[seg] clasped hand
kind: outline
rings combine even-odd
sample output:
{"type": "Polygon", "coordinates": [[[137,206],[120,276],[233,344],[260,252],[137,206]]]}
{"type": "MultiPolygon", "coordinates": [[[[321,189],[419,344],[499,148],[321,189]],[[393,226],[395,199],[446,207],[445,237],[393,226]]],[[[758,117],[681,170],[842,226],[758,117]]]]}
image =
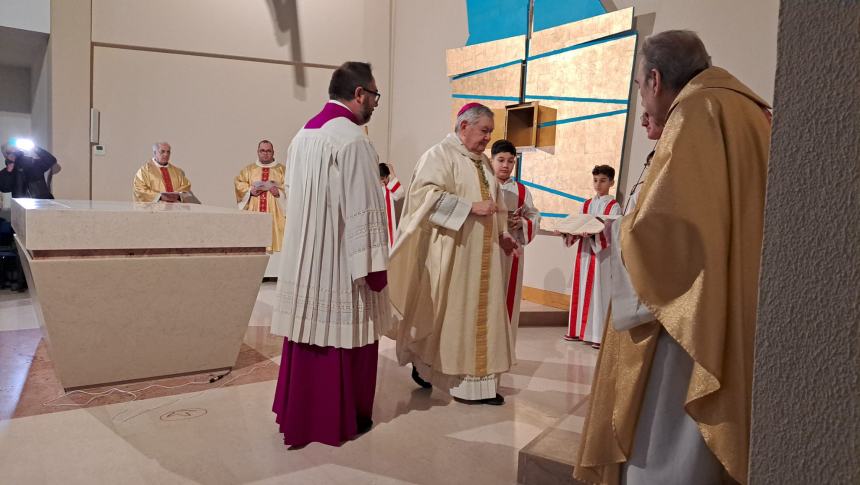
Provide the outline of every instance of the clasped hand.
{"type": "MultiPolygon", "coordinates": [[[[265,192],[267,191],[265,190],[261,190],[256,188],[252,188],[251,191],[251,195],[256,197],[265,192]]],[[[279,190],[276,186],[272,186],[268,191],[268,192],[272,193],[273,196],[278,197],[280,196],[279,190]]]]}

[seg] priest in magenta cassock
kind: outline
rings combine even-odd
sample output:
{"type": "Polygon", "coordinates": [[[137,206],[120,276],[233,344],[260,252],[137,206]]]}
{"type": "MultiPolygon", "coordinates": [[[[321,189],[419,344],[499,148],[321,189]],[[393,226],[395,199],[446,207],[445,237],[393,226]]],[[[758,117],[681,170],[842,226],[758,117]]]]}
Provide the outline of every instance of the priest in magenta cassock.
{"type": "Polygon", "coordinates": [[[271,332],[285,337],[273,408],[286,445],[298,447],[313,442],[337,446],[370,429],[376,382],[378,341],[390,320],[390,307],[386,287],[388,252],[385,203],[379,187],[378,156],[361,126],[367,123],[380,98],[369,63],[347,62],[334,71],[329,87],[329,102],[295,136],[288,151],[285,190],[288,195],[284,246],[291,250],[284,252],[277,287],[271,332]]]}
{"type": "Polygon", "coordinates": [[[514,362],[514,333],[510,326],[505,300],[507,280],[501,257],[519,247],[508,231],[507,212],[489,160],[483,153],[490,139],[494,124],[492,111],[479,103],[468,103],[459,111],[454,132],[428,150],[419,160],[412,177],[392,255],[390,278],[392,303],[402,320],[397,331],[397,353],[400,364],[413,364],[413,379],[423,387],[434,386],[463,401],[476,404],[502,405],[505,399],[498,391],[499,375],[508,371],[514,362]]]}

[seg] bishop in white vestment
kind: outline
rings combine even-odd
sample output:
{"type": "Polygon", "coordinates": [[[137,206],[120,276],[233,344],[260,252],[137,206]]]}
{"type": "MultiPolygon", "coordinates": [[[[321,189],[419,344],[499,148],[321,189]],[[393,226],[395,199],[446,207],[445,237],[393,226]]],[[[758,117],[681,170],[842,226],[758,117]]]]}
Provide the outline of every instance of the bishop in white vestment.
{"type": "Polygon", "coordinates": [[[403,319],[397,331],[397,354],[401,364],[413,363],[413,379],[423,385],[426,381],[459,399],[473,403],[500,405],[505,400],[498,392],[498,375],[509,370],[514,361],[513,333],[510,326],[504,299],[506,276],[502,267],[502,253],[517,249],[516,242],[507,231],[507,217],[489,161],[483,153],[493,129],[492,111],[476,103],[469,103],[458,114],[456,131],[426,152],[418,162],[408,191],[397,241],[393,250],[390,274],[392,303],[403,319]]]}

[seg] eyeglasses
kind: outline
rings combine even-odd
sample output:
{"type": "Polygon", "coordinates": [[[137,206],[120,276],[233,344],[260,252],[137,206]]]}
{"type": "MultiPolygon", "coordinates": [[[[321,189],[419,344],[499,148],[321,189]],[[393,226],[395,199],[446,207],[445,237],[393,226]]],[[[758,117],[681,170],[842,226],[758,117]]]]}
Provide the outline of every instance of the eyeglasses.
{"type": "Polygon", "coordinates": [[[377,102],[378,102],[381,97],[381,93],[377,92],[378,91],[373,91],[367,88],[363,87],[362,88],[363,90],[367,92],[374,95],[375,96],[374,101],[377,102]]]}

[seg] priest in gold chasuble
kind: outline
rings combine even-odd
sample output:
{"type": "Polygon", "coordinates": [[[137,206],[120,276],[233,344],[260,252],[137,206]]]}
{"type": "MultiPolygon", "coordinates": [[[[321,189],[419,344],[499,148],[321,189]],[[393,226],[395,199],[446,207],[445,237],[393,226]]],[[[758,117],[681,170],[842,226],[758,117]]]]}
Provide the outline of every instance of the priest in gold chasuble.
{"type": "Polygon", "coordinates": [[[273,144],[267,140],[263,140],[258,143],[258,161],[243,168],[234,180],[235,195],[237,200],[238,208],[244,210],[269,213],[272,218],[272,243],[268,249],[276,252],[281,250],[284,235],[285,219],[285,211],[282,203],[286,200],[284,189],[285,165],[275,162],[273,144]]]}
{"type": "Polygon", "coordinates": [[[620,257],[612,259],[612,312],[598,361],[588,412],[573,477],[589,483],[662,484],[747,483],[753,357],[766,176],[770,134],[766,102],[726,71],[710,65],[710,58],[697,34],[687,31],[666,31],[645,39],[635,78],[645,110],[663,131],[635,209],[612,227],[614,237],[620,238],[620,257]],[[625,283],[639,306],[619,297],[625,283]]]}
{"type": "Polygon", "coordinates": [[[165,142],[158,142],[153,145],[153,158],[144,163],[142,167],[137,171],[133,181],[133,198],[135,202],[180,202],[180,194],[191,192],[191,184],[184,171],[170,162],[171,146],[165,142]]]}

